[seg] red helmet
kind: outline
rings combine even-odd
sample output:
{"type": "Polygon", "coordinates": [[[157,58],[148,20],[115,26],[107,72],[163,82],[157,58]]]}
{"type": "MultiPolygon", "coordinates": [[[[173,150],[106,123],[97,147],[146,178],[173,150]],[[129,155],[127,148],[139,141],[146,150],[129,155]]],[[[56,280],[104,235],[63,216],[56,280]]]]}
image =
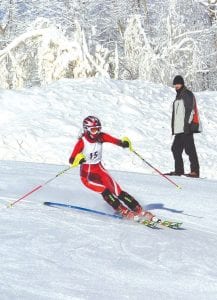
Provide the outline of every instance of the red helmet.
{"type": "Polygon", "coordinates": [[[83,127],[84,131],[88,131],[89,132],[93,135],[94,135],[98,134],[101,130],[101,124],[100,120],[96,117],[92,116],[90,116],[86,117],[83,121],[83,127]]]}

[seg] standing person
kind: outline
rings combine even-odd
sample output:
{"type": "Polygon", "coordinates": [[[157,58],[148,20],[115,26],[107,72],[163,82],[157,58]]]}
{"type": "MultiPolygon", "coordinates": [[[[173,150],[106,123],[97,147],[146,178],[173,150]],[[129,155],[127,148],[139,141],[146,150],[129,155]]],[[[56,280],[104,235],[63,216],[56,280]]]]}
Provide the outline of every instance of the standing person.
{"type": "Polygon", "coordinates": [[[200,131],[200,126],[198,113],[195,96],[192,92],[185,87],[184,80],[182,76],[178,75],[174,78],[173,83],[177,94],[173,103],[172,118],[171,127],[172,125],[172,134],[175,135],[171,150],[173,154],[175,162],[175,171],[166,174],[169,175],[175,175],[180,176],[184,174],[185,176],[198,178],[200,175],[200,170],[197,153],[196,151],[193,134],[200,131]],[[190,168],[191,172],[188,174],[184,173],[184,166],[182,157],[183,149],[189,157],[190,163],[190,168]]]}
{"type": "Polygon", "coordinates": [[[83,120],[83,132],[81,136],[78,140],[70,157],[69,162],[73,166],[78,166],[80,163],[80,175],[82,183],[88,188],[101,194],[104,200],[125,218],[132,219],[142,217],[152,221],[159,221],[152,213],[144,210],[137,200],[125,191],[123,191],[119,184],[114,180],[103,166],[101,162],[102,154],[102,147],[103,143],[108,142],[124,148],[132,148],[131,142],[127,137],[120,139],[111,136],[101,131],[101,122],[97,117],[89,116],[83,120]]]}

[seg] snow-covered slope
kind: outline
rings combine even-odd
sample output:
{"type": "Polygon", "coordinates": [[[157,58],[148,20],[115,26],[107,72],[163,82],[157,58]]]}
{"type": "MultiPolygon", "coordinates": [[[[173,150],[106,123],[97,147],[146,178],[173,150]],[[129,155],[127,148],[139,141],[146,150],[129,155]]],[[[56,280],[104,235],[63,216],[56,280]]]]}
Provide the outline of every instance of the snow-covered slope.
{"type": "Polygon", "coordinates": [[[177,178],[177,183],[182,185],[183,189],[179,191],[159,176],[113,171],[112,175],[126,190],[136,196],[143,206],[160,216],[184,221],[183,230],[177,231],[170,229],[153,230],[138,224],[89,214],[70,210],[50,208],[43,205],[43,201],[51,201],[79,205],[112,213],[111,208],[102,200],[100,196],[84,188],[80,182],[78,170],[74,169],[64,175],[59,177],[39,191],[32,194],[29,198],[19,202],[12,208],[6,208],[6,204],[16,199],[37,185],[49,179],[66,166],[44,164],[9,162],[1,162],[0,169],[1,176],[0,189],[1,196],[0,205],[0,264],[1,268],[0,277],[0,299],[5,300],[17,299],[28,300],[81,300],[92,299],[96,300],[123,299],[138,300],[142,299],[169,300],[179,299],[192,300],[215,300],[217,292],[217,254],[216,250],[217,236],[217,227],[216,212],[217,208],[216,187],[216,181],[200,179],[177,178]]]}
{"type": "MultiPolygon", "coordinates": [[[[89,115],[96,115],[101,119],[104,131],[118,137],[128,136],[132,141],[135,149],[157,168],[163,171],[173,170],[173,160],[171,150],[172,139],[170,126],[172,102],[175,96],[173,88],[144,81],[117,81],[97,78],[99,79],[61,80],[43,88],[35,88],[16,91],[8,90],[1,90],[0,97],[0,125],[1,129],[0,144],[0,160],[13,160],[43,162],[59,164],[67,164],[69,156],[81,128],[83,118],[89,115]]],[[[201,166],[201,175],[211,178],[217,178],[216,162],[217,158],[216,120],[217,112],[216,104],[217,100],[217,92],[206,92],[196,94],[204,131],[200,134],[195,135],[195,141],[201,166]]],[[[109,169],[148,173],[153,171],[127,151],[111,145],[104,145],[104,165],[109,169]]],[[[186,158],[186,172],[189,172],[189,164],[186,158]]]]}
{"type": "MultiPolygon", "coordinates": [[[[90,114],[98,116],[103,123],[103,130],[117,137],[126,136],[130,137],[136,150],[161,171],[173,170],[173,161],[170,149],[172,141],[170,127],[171,104],[175,94],[171,88],[142,81],[121,82],[102,79],[89,80],[62,80],[44,88],[38,88],[15,91],[7,90],[0,90],[0,126],[1,130],[0,143],[0,267],[0,299],[44,300],[129,299],[137,300],[144,299],[170,300],[179,299],[212,300],[216,298],[217,290],[217,256],[216,252],[217,234],[216,212],[217,208],[216,183],[217,174],[216,169],[216,110],[217,92],[207,92],[196,94],[203,124],[204,132],[195,136],[201,167],[201,174],[211,179],[173,178],[183,189],[177,189],[161,176],[151,174],[153,171],[127,150],[113,145],[104,145],[104,164],[123,188],[136,197],[145,208],[162,217],[183,221],[183,230],[177,231],[169,229],[155,230],[127,221],[122,221],[70,210],[49,208],[43,205],[44,200],[77,205],[112,213],[112,209],[96,194],[86,189],[80,182],[78,169],[72,169],[21,201],[12,208],[7,208],[7,204],[18,199],[23,195],[52,178],[68,165],[68,158],[75,143],[84,117],[90,114]]],[[[186,172],[190,165],[186,160],[186,172]]]]}

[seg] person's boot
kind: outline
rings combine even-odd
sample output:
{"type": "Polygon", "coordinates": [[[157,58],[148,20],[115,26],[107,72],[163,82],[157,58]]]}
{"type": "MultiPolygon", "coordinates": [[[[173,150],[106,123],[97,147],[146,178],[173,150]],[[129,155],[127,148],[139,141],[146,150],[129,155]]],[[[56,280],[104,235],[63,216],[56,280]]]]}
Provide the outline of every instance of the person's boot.
{"type": "Polygon", "coordinates": [[[129,219],[130,220],[139,221],[139,217],[137,213],[134,211],[129,210],[128,208],[121,204],[120,204],[117,209],[117,212],[123,216],[123,218],[129,219]]]}
{"type": "Polygon", "coordinates": [[[173,176],[180,176],[185,174],[182,172],[170,171],[172,172],[165,173],[162,175],[173,176]]]}
{"type": "Polygon", "coordinates": [[[185,174],[186,177],[199,178],[199,172],[198,172],[192,171],[194,172],[191,172],[187,174],[185,174]]]}
{"type": "Polygon", "coordinates": [[[150,212],[145,210],[139,205],[137,205],[134,211],[139,217],[145,217],[143,218],[149,220],[147,221],[160,222],[160,219],[158,218],[150,212]]]}

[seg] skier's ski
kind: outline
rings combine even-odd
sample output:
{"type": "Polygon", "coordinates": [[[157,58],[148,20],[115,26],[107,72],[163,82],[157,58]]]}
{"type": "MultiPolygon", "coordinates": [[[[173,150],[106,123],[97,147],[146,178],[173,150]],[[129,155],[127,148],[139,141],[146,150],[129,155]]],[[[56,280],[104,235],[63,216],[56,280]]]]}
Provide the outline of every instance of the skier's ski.
{"type": "Polygon", "coordinates": [[[160,219],[157,221],[149,221],[145,219],[143,220],[139,220],[138,222],[145,225],[149,227],[155,228],[155,227],[159,228],[163,227],[167,227],[173,229],[180,229],[180,227],[181,227],[183,223],[181,222],[166,220],[160,220],[160,219]]]}
{"type": "MultiPolygon", "coordinates": [[[[95,210],[83,207],[68,204],[53,202],[44,202],[43,204],[51,207],[58,208],[62,207],[63,208],[68,208],[83,211],[96,214],[101,215],[108,217],[120,219],[124,219],[121,215],[115,214],[111,214],[103,212],[104,211],[95,210]]],[[[141,219],[138,217],[139,218],[131,221],[141,224],[153,229],[160,229],[158,226],[159,223],[157,222],[141,219]]]]}
{"type": "Polygon", "coordinates": [[[134,220],[135,221],[150,228],[155,229],[160,229],[160,227],[158,227],[159,223],[154,221],[150,221],[146,219],[139,219],[139,218],[138,216],[138,221],[134,220]]]}
{"type": "Polygon", "coordinates": [[[163,220],[159,222],[159,224],[165,227],[171,228],[174,229],[180,229],[180,227],[181,227],[183,223],[182,222],[172,221],[167,220],[163,220]]]}
{"type": "Polygon", "coordinates": [[[96,214],[103,215],[109,217],[121,219],[124,218],[120,215],[116,214],[110,214],[100,211],[87,208],[73,205],[60,203],[52,202],[45,202],[42,204],[52,207],[61,207],[73,209],[87,212],[96,214]]]}

